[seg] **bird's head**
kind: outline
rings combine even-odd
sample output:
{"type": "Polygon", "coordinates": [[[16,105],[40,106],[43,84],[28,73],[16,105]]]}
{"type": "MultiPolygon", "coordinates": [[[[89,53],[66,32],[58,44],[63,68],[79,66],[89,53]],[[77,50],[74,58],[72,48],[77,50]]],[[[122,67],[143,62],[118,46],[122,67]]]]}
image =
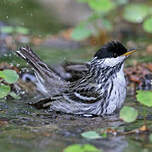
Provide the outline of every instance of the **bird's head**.
{"type": "Polygon", "coordinates": [[[131,54],[135,52],[135,49],[132,49],[128,50],[118,41],[113,41],[109,42],[99,49],[96,53],[94,57],[98,60],[101,61],[102,65],[110,67],[114,67],[121,64],[122,63],[123,63],[126,58],[131,54]]]}

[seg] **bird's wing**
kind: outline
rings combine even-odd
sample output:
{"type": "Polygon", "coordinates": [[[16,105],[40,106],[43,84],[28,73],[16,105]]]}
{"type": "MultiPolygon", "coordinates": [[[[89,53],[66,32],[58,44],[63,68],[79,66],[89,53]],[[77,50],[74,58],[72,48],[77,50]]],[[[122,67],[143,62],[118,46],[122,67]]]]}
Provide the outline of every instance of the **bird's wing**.
{"type": "Polygon", "coordinates": [[[84,82],[84,80],[81,84],[81,79],[78,84],[74,86],[73,85],[70,92],[65,94],[66,95],[71,99],[77,102],[88,103],[93,103],[101,99],[103,95],[101,85],[99,87],[99,84],[92,82],[86,82],[88,81],[84,82]]]}
{"type": "Polygon", "coordinates": [[[103,93],[98,90],[98,86],[94,84],[89,84],[84,88],[85,87],[74,88],[70,90],[70,88],[68,91],[63,93],[63,94],[52,98],[51,102],[45,103],[43,106],[45,107],[49,105],[50,105],[50,110],[60,111],[62,112],[76,114],[92,114],[99,115],[102,113],[106,97],[104,93],[103,93]]]}
{"type": "MultiPolygon", "coordinates": [[[[40,101],[38,102],[40,103],[44,103],[43,106],[43,107],[46,107],[50,105],[48,102],[62,101],[60,102],[65,101],[70,102],[70,101],[82,103],[90,104],[95,102],[101,100],[101,99],[103,95],[103,93],[100,93],[102,92],[100,88],[100,92],[99,91],[98,84],[89,83],[89,84],[85,85],[87,86],[80,85],[76,87],[71,88],[67,88],[65,91],[60,94],[54,95],[54,96],[43,99],[40,101]],[[45,106],[44,105],[45,103],[45,106]]],[[[37,102],[36,104],[38,104],[37,102]]]]}
{"type": "Polygon", "coordinates": [[[58,111],[67,113],[78,114],[92,114],[99,115],[102,113],[105,101],[106,95],[106,94],[99,92],[96,85],[95,84],[91,84],[89,85],[88,85],[84,88],[82,87],[70,89],[69,88],[61,94],[56,95],[52,97],[48,97],[43,99],[36,103],[32,104],[34,106],[38,108],[49,108],[50,111],[58,111]]]}
{"type": "Polygon", "coordinates": [[[45,103],[51,102],[58,101],[56,100],[60,101],[64,100],[68,102],[68,100],[71,101],[71,100],[75,102],[89,103],[93,103],[101,99],[103,94],[102,94],[100,89],[100,93],[98,89],[98,84],[97,84],[90,83],[85,86],[84,86],[80,84],[78,85],[80,86],[78,86],[73,87],[72,85],[73,88],[70,88],[71,86],[67,88],[60,94],[57,94],[51,97],[48,97],[40,99],[37,103],[33,103],[39,107],[38,105],[40,105],[41,108],[44,103],[46,105],[44,106],[45,108],[47,104],[47,106],[50,105],[45,103]]]}

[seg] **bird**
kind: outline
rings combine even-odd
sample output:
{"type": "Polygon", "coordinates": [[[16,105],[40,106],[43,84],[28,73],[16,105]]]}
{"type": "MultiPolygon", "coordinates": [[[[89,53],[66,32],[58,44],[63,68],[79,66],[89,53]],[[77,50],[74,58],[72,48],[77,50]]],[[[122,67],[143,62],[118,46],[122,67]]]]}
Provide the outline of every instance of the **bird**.
{"type": "MultiPolygon", "coordinates": [[[[136,51],[136,49],[131,49],[127,50],[121,42],[116,40],[114,40],[107,43],[100,48],[95,54],[93,58],[87,65],[87,69],[83,75],[80,79],[70,83],[63,80],[62,81],[58,75],[55,79],[59,79],[59,83],[65,88],[57,91],[57,93],[50,96],[46,96],[44,99],[40,100],[36,103],[32,104],[38,108],[46,108],[50,111],[59,111],[65,113],[71,114],[86,115],[86,114],[102,116],[106,115],[110,115],[120,111],[124,103],[126,96],[126,88],[127,86],[124,74],[124,62],[130,55],[136,51]]],[[[52,72],[46,65],[41,62],[40,66],[46,69],[51,73],[52,72]]],[[[39,73],[38,67],[35,68],[39,73]]],[[[51,75],[56,76],[53,72],[51,75]]],[[[36,62],[38,60],[35,60],[35,64],[36,62]]],[[[33,66],[38,66],[34,65],[30,64],[33,66]]]]}

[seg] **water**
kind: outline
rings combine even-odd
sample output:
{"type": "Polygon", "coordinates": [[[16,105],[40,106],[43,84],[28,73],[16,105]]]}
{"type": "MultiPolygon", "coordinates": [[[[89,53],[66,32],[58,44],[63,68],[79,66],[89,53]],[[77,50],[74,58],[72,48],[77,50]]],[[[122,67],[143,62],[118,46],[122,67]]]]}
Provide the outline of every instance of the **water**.
{"type": "MultiPolygon", "coordinates": [[[[13,100],[1,101],[0,104],[0,151],[10,152],[10,150],[14,152],[22,151],[39,152],[61,152],[67,145],[76,144],[82,144],[89,143],[96,146],[97,148],[102,149],[106,152],[114,152],[112,151],[121,152],[128,152],[130,151],[139,152],[145,149],[150,150],[152,145],[149,142],[148,138],[148,134],[144,134],[116,135],[110,135],[106,138],[101,139],[91,140],[84,139],[81,135],[84,131],[88,131],[92,130],[99,131],[104,128],[109,128],[114,127],[118,129],[127,130],[131,130],[134,128],[140,127],[143,123],[143,120],[139,120],[134,123],[130,124],[126,124],[118,119],[118,115],[111,116],[105,117],[86,117],[70,115],[58,113],[48,113],[44,110],[39,110],[35,109],[26,103],[27,101],[31,101],[31,98],[24,100],[24,98],[20,100],[13,100]]],[[[128,96],[127,101],[133,100],[135,98],[129,98],[128,96]]],[[[127,102],[128,105],[133,103],[127,102]]],[[[147,123],[151,123],[150,121],[147,123]]]]}
{"type": "MultiPolygon", "coordinates": [[[[20,100],[1,100],[0,105],[0,151],[10,152],[10,150],[13,152],[27,151],[34,152],[60,152],[69,145],[74,144],[82,144],[89,143],[106,152],[129,152],[131,151],[136,152],[151,151],[152,145],[149,140],[149,133],[124,135],[124,134],[119,135],[114,135],[110,134],[107,138],[92,140],[84,139],[81,135],[82,132],[94,130],[100,133],[103,128],[106,130],[108,128],[114,127],[118,130],[122,129],[123,132],[132,130],[141,127],[144,123],[143,116],[134,123],[127,124],[121,121],[117,115],[106,117],[86,117],[63,114],[54,112],[55,113],[49,113],[44,110],[37,110],[26,103],[32,101],[32,97],[27,98],[23,98],[20,100]]],[[[94,53],[95,48],[64,49],[56,49],[48,47],[40,46],[42,47],[32,47],[36,52],[46,63],[51,64],[59,64],[67,60],[82,62],[88,61],[94,53]]],[[[20,64],[20,67],[27,67],[26,63],[18,57],[14,56],[6,56],[0,59],[4,61],[8,61],[12,62],[12,58],[14,58],[13,64],[20,64]]],[[[138,109],[142,115],[144,111],[142,106],[136,103],[136,99],[132,96],[128,95],[126,101],[126,105],[130,105],[138,109]]],[[[148,125],[150,129],[151,127],[152,114],[151,109],[145,108],[148,113],[149,117],[147,117],[148,125]]]]}
{"type": "MultiPolygon", "coordinates": [[[[152,145],[149,140],[149,133],[138,134],[120,135],[115,135],[109,134],[107,138],[92,140],[84,139],[81,135],[82,132],[94,130],[100,133],[103,128],[105,129],[113,127],[123,132],[135,129],[141,127],[144,123],[143,117],[140,117],[136,122],[128,124],[121,121],[117,115],[106,117],[88,117],[70,115],[58,113],[48,113],[44,110],[37,110],[26,103],[32,101],[32,97],[27,98],[23,98],[19,100],[13,100],[9,99],[5,100],[0,100],[0,152],[43,152],[61,152],[67,146],[73,144],[82,144],[89,143],[106,152],[147,152],[152,150],[152,145]]],[[[35,34],[40,35],[40,37],[49,33],[53,33],[60,30],[63,25],[59,25],[53,18],[46,16],[47,13],[37,4],[31,0],[27,0],[23,3],[17,0],[15,0],[9,3],[4,0],[2,0],[0,7],[0,15],[1,21],[11,23],[11,24],[24,26],[30,29],[35,34]],[[39,21],[43,20],[43,22],[39,21]]],[[[70,61],[84,62],[88,61],[93,55],[97,48],[79,48],[73,47],[64,49],[60,48],[60,49],[44,46],[40,46],[38,47],[32,47],[40,56],[46,63],[53,65],[59,64],[67,60],[70,61]]],[[[12,56],[8,55],[1,57],[1,62],[8,62],[14,65],[22,67],[28,66],[25,62],[18,57],[11,55],[12,56]]],[[[137,100],[133,97],[128,95],[126,101],[126,105],[130,105],[139,109],[141,115],[142,113],[143,115],[144,107],[135,102],[137,100]]],[[[147,123],[151,131],[152,128],[151,117],[152,113],[150,108],[145,108],[148,112],[147,123]]]]}

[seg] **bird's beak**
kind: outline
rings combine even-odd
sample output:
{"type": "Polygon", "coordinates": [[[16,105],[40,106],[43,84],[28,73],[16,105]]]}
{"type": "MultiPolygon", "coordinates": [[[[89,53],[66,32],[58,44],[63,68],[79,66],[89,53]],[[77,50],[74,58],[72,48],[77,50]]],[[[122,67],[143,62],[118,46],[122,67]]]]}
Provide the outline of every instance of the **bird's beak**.
{"type": "Polygon", "coordinates": [[[128,50],[127,52],[122,55],[123,56],[128,56],[137,51],[136,50],[135,48],[128,50]]]}

